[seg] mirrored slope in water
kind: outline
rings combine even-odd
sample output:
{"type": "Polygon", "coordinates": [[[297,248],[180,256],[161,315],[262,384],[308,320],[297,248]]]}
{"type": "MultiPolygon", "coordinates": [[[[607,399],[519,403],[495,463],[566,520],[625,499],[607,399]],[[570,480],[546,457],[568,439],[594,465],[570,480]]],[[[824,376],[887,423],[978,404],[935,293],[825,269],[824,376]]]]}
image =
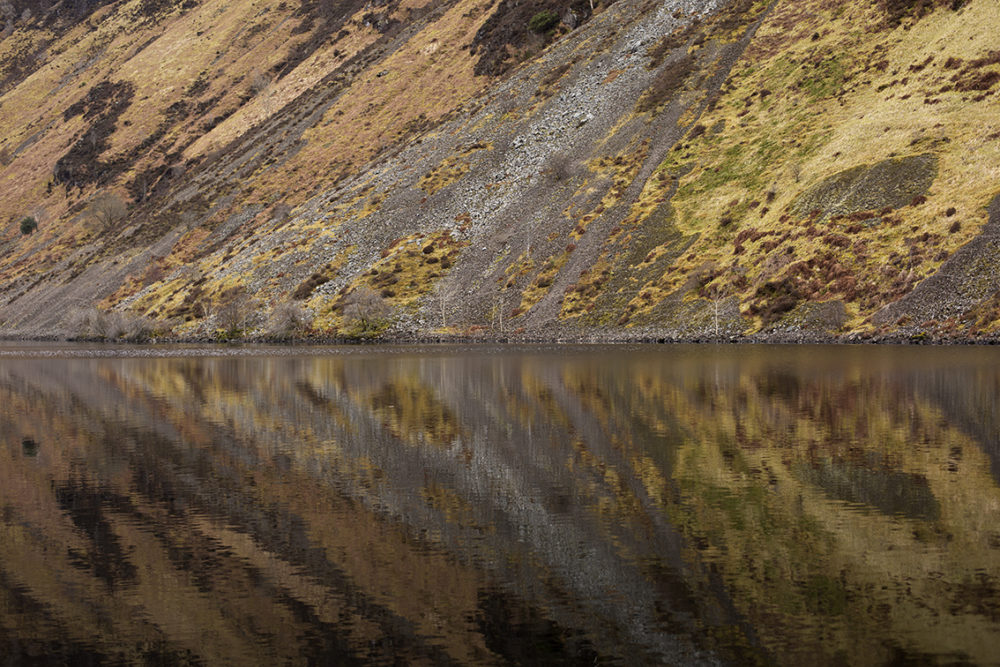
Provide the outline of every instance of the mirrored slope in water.
{"type": "Polygon", "coordinates": [[[1000,377],[1000,364],[990,350],[741,347],[628,349],[360,348],[292,354],[132,358],[3,358],[0,362],[0,638],[8,655],[132,662],[308,661],[449,663],[568,662],[798,663],[805,655],[822,663],[878,664],[900,659],[990,662],[1000,646],[1000,496],[987,443],[960,416],[993,406],[981,390],[1000,377]]]}

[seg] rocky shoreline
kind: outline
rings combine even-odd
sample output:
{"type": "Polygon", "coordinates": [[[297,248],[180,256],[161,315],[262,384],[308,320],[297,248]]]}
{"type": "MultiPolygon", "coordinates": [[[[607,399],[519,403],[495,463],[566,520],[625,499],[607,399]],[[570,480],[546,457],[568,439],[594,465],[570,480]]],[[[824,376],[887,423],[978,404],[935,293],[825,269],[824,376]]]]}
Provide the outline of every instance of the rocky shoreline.
{"type": "Polygon", "coordinates": [[[3,342],[72,343],[100,343],[134,345],[188,345],[192,344],[301,346],[350,345],[390,346],[395,345],[699,345],[923,345],[986,346],[1000,345],[1000,335],[980,336],[947,336],[924,331],[902,334],[859,333],[833,334],[782,331],[776,332],[719,336],[702,335],[690,336],[649,334],[625,335],[620,334],[599,336],[582,334],[533,335],[393,335],[368,338],[318,335],[284,336],[252,335],[243,337],[171,336],[110,340],[92,337],[28,336],[6,335],[0,337],[3,342]]]}

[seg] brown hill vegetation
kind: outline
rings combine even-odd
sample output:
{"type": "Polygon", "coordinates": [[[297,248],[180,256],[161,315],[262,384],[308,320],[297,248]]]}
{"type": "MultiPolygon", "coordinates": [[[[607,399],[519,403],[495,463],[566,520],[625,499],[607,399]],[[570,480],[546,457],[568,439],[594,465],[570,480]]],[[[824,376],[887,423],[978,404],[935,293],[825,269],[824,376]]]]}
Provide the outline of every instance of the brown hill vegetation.
{"type": "Polygon", "coordinates": [[[233,336],[258,335],[386,336],[513,335],[614,338],[839,335],[992,337],[997,331],[999,283],[988,253],[959,261],[957,251],[984,232],[1000,162],[1000,57],[992,40],[1000,12],[990,0],[946,2],[776,0],[567,2],[552,0],[513,3],[482,0],[296,3],[267,0],[48,4],[7,1],[0,45],[0,335],[12,336],[89,335],[79,324],[114,317],[130,324],[107,335],[233,336]],[[376,292],[378,317],[356,317],[362,288],[376,292]],[[292,302],[299,304],[293,332],[273,324],[292,302]],[[935,287],[949,271],[962,274],[960,295],[935,287]],[[123,212],[110,221],[101,208],[117,200],[123,212]],[[21,233],[28,216],[38,229],[21,233]]]}

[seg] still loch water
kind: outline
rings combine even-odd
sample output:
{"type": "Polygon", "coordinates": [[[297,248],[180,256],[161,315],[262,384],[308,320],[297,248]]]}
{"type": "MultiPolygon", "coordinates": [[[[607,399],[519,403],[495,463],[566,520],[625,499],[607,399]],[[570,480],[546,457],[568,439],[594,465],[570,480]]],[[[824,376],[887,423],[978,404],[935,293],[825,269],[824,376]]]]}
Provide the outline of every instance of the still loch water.
{"type": "Polygon", "coordinates": [[[1000,349],[700,346],[615,347],[135,348],[20,346],[0,345],[0,664],[780,664],[999,664],[1000,641],[1000,349]]]}

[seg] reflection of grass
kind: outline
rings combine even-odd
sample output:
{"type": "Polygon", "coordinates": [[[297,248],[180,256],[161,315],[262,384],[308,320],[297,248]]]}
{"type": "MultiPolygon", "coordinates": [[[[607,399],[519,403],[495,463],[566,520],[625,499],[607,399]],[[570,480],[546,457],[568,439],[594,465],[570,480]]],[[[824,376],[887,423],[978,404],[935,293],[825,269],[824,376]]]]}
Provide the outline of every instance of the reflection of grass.
{"type": "Polygon", "coordinates": [[[831,461],[816,465],[803,465],[792,469],[795,475],[821,488],[833,498],[864,505],[880,511],[889,516],[905,516],[916,519],[935,520],[940,517],[940,505],[928,488],[927,481],[923,476],[887,470],[873,470],[839,461],[831,461]]]}
{"type": "Polygon", "coordinates": [[[386,384],[371,397],[371,406],[376,413],[382,416],[386,424],[395,436],[402,438],[413,444],[427,443],[443,447],[451,444],[460,434],[459,423],[455,416],[436,396],[435,392],[429,387],[417,381],[402,379],[398,382],[386,384]]]}
{"type": "Polygon", "coordinates": [[[736,495],[728,488],[710,486],[699,490],[698,494],[705,504],[712,508],[721,510],[726,517],[728,526],[736,530],[742,530],[746,529],[745,516],[745,505],[744,498],[736,495]]]}
{"type": "Polygon", "coordinates": [[[14,410],[23,426],[45,424],[47,436],[39,439],[45,458],[25,460],[20,447],[0,450],[0,498],[19,520],[0,522],[0,551],[8,575],[25,585],[21,612],[4,616],[5,629],[51,650],[87,644],[94,652],[138,663],[149,656],[148,647],[179,647],[168,654],[190,659],[195,650],[206,662],[254,662],[263,650],[283,664],[317,654],[306,639],[314,629],[343,623],[343,650],[367,656],[379,620],[350,602],[351,593],[329,586],[280,556],[301,533],[321,552],[337,554],[337,564],[358,592],[393,603],[394,612],[417,634],[437,637],[440,657],[465,665],[489,654],[476,627],[466,621],[477,613],[482,577],[475,567],[459,562],[444,550],[413,543],[407,526],[387,519],[357,497],[376,499],[386,473],[364,456],[348,455],[341,443],[357,436],[357,425],[341,421],[339,406],[360,407],[345,399],[341,363],[316,364],[307,370],[269,375],[273,383],[236,372],[233,364],[163,359],[126,367],[104,366],[83,380],[87,386],[127,396],[137,405],[158,404],[158,423],[169,424],[178,435],[171,440],[150,428],[134,413],[129,432],[92,410],[85,417],[100,437],[81,429],[81,401],[75,392],[46,385],[44,401],[3,381],[0,402],[14,410]],[[181,506],[196,507],[204,491],[227,480],[242,481],[242,503],[232,522],[194,512],[165,514],[163,489],[181,506]],[[105,465],[134,444],[133,430],[143,442],[142,483],[136,486],[122,465],[105,465]],[[127,600],[109,593],[108,567],[133,568],[139,575],[127,581],[136,593],[127,600]],[[243,456],[214,447],[219,423],[230,423],[243,456]],[[357,488],[359,496],[351,498],[309,472],[318,466],[357,488]],[[295,405],[293,383],[311,390],[313,405],[291,416],[279,406],[295,405]],[[61,638],[34,633],[51,613],[69,621],[61,638]],[[80,530],[69,514],[78,505],[100,531],[80,530]],[[89,456],[86,485],[93,497],[81,497],[78,460],[89,456]],[[204,471],[204,484],[184,483],[184,469],[204,471]],[[289,603],[311,608],[308,618],[288,611],[289,603]],[[149,618],[176,619],[152,631],[149,618]],[[188,652],[193,636],[212,638],[188,652]],[[261,517],[263,534],[246,523],[261,517]],[[335,385],[338,400],[330,400],[325,391],[335,385]],[[203,595],[206,581],[219,595],[203,595]],[[303,378],[311,372],[320,378],[314,385],[303,378]],[[65,444],[46,449],[49,441],[65,444]]]}
{"type": "Polygon", "coordinates": [[[818,574],[808,578],[801,587],[806,610],[810,613],[827,616],[843,615],[847,610],[847,592],[839,581],[828,575],[818,574]]]}
{"type": "MultiPolygon", "coordinates": [[[[985,455],[958,463],[966,438],[946,424],[930,405],[897,396],[892,388],[863,381],[830,382],[760,375],[720,387],[690,386],[673,394],[662,389],[653,396],[690,428],[672,465],[678,495],[667,511],[693,548],[690,557],[720,573],[741,609],[761,631],[760,640],[781,664],[797,662],[805,648],[823,647],[824,661],[840,650],[848,663],[880,655],[888,626],[896,641],[910,642],[919,652],[977,652],[975,644],[959,638],[965,628],[978,622],[975,612],[953,613],[949,599],[965,576],[989,560],[980,511],[993,517],[998,491],[985,455]],[[957,474],[980,480],[956,494],[957,474]],[[929,605],[938,616],[930,629],[920,622],[929,605]]],[[[653,380],[639,372],[631,381],[642,387],[653,380]]]]}

